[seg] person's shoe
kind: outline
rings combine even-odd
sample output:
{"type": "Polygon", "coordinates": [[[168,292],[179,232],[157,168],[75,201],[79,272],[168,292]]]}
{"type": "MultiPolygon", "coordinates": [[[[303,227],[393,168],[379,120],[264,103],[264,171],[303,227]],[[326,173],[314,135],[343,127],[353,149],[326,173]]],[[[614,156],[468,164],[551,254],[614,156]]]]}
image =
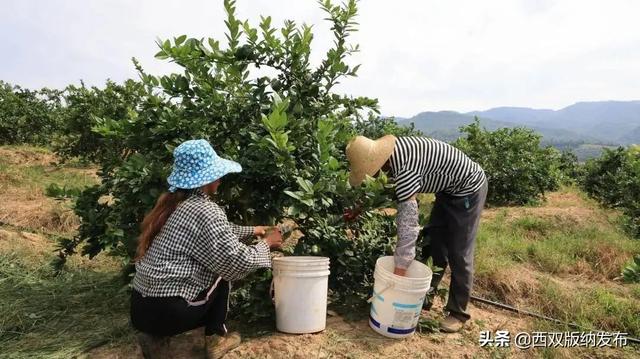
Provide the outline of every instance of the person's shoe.
{"type": "Polygon", "coordinates": [[[448,333],[455,333],[459,331],[463,328],[464,324],[464,322],[455,317],[451,315],[449,315],[441,322],[440,327],[441,331],[448,333]]]}
{"type": "Polygon", "coordinates": [[[145,333],[140,332],[137,335],[138,342],[142,350],[143,356],[146,359],[155,359],[164,358],[168,350],[169,344],[169,337],[158,337],[145,333]]]}
{"type": "Polygon", "coordinates": [[[222,358],[225,354],[239,346],[241,342],[241,337],[239,333],[235,332],[231,332],[224,336],[214,335],[209,336],[205,336],[205,343],[206,349],[207,359],[218,359],[222,358]]]}

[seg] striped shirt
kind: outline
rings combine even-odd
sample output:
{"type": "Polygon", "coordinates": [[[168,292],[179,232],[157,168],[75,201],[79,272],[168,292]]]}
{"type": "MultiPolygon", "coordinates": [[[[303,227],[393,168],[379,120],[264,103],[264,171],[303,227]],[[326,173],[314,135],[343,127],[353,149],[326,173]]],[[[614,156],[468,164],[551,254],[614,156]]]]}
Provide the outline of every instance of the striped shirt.
{"type": "Polygon", "coordinates": [[[200,190],[194,190],[189,197],[176,208],[160,231],[143,257],[135,264],[136,272],[132,283],[135,290],[144,296],[159,297],[179,296],[191,302],[203,291],[210,288],[220,276],[228,282],[240,279],[256,269],[271,266],[270,250],[264,239],[253,245],[247,245],[242,242],[251,238],[254,228],[247,226],[239,226],[229,222],[222,208],[200,190]]]}
{"type": "Polygon", "coordinates": [[[486,179],[484,172],[480,166],[455,147],[441,141],[429,138],[419,137],[397,137],[395,147],[390,159],[391,171],[396,184],[396,194],[398,201],[404,201],[417,193],[444,193],[455,196],[465,196],[476,192],[482,185],[486,179]]]}

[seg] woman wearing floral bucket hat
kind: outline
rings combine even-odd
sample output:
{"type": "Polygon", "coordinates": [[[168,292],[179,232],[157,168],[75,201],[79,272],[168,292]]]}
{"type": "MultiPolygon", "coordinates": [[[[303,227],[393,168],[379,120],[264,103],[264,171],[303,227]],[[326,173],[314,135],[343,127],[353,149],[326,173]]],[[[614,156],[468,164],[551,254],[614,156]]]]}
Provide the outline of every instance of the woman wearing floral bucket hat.
{"type": "MultiPolygon", "coordinates": [[[[470,317],[467,308],[473,281],[473,259],[476,235],[480,217],[486,198],[488,185],[483,169],[458,149],[446,143],[426,137],[397,137],[388,135],[376,140],[357,135],[347,146],[346,155],[350,164],[350,185],[359,186],[367,176],[374,176],[381,170],[388,172],[395,183],[395,196],[398,203],[397,224],[398,240],[395,252],[395,275],[404,275],[415,256],[416,241],[420,231],[418,208],[416,197],[417,193],[435,193],[435,202],[427,225],[423,231],[430,239],[429,245],[422,250],[423,254],[432,257],[434,265],[442,268],[451,267],[451,280],[448,299],[445,309],[449,314],[441,324],[441,330],[447,332],[458,332],[470,317]]],[[[428,310],[443,273],[434,273],[430,291],[424,306],[428,310]]],[[[346,212],[345,219],[353,218],[357,213],[346,212]]]]}
{"type": "Polygon", "coordinates": [[[227,174],[240,172],[242,167],[238,163],[219,157],[206,140],[191,140],[183,143],[175,149],[173,170],[168,179],[169,191],[161,196],[152,210],[143,220],[135,261],[136,273],[134,277],[131,304],[131,318],[133,326],[141,332],[138,337],[146,359],[167,356],[168,337],[204,326],[207,358],[219,358],[240,344],[240,336],[236,333],[228,333],[225,323],[228,308],[229,282],[240,279],[256,269],[271,267],[270,248],[278,248],[283,241],[278,228],[240,226],[229,222],[223,210],[211,198],[218,188],[221,178],[227,174]],[[261,238],[256,245],[244,244],[254,236],[261,238]]]}

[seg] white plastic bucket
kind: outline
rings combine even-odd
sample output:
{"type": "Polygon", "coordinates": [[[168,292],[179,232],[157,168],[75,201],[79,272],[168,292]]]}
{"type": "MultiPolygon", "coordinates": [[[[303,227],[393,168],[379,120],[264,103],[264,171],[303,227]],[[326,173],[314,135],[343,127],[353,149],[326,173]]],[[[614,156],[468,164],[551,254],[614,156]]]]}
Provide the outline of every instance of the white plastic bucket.
{"type": "Polygon", "coordinates": [[[279,331],[294,334],[313,333],[323,331],[326,326],[326,320],[329,268],[329,258],[308,256],[290,256],[273,258],[273,273],[274,299],[276,314],[276,326],[279,331]]]}
{"type": "Polygon", "coordinates": [[[410,336],[415,332],[419,319],[424,299],[432,279],[432,271],[425,265],[417,261],[413,261],[404,277],[393,274],[395,265],[393,256],[388,256],[377,259],[374,275],[375,280],[372,298],[370,299],[371,305],[369,324],[373,330],[384,336],[392,338],[402,338],[410,336]]]}

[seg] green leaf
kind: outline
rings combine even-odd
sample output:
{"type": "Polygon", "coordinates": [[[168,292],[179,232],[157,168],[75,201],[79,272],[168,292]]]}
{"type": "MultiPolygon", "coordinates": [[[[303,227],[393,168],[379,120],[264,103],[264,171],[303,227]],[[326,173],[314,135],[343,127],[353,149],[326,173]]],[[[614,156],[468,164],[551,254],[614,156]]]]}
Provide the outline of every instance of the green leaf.
{"type": "Polygon", "coordinates": [[[313,199],[301,199],[300,201],[306,205],[311,207],[315,204],[314,203],[313,199]]]}
{"type": "Polygon", "coordinates": [[[309,181],[300,177],[296,177],[296,181],[300,187],[301,188],[307,193],[313,193],[313,184],[309,181]]]}
{"type": "Polygon", "coordinates": [[[186,40],[187,36],[186,35],[182,35],[177,38],[176,37],[175,42],[174,40],[176,46],[178,46],[182,44],[186,40]]]}
{"type": "Polygon", "coordinates": [[[164,50],[161,50],[154,55],[155,58],[163,60],[168,58],[169,57],[164,50]]]}
{"type": "Polygon", "coordinates": [[[298,192],[294,192],[286,190],[282,191],[289,196],[295,199],[300,200],[301,200],[301,197],[299,193],[298,192]]]}

